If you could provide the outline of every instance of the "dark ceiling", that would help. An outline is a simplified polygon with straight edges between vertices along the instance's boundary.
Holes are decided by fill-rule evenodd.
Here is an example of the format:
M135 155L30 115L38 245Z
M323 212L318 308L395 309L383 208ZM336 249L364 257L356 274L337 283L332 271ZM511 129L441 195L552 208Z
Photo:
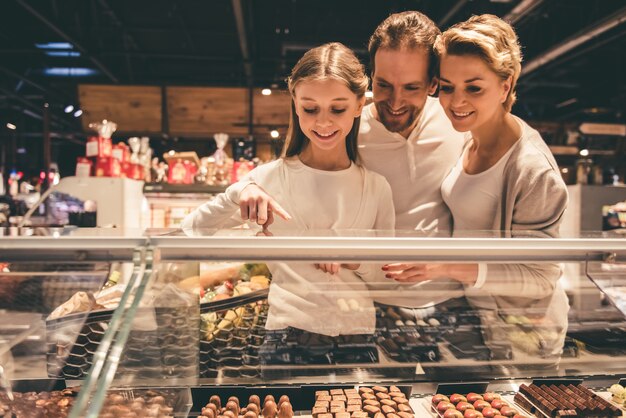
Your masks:
M513 112L531 120L552 121L623 121L626 107L626 35L626 2L619 0L396 0L367 1L357 0L4 0L0 17L0 94L1 130L6 133L5 123L18 117L25 124L40 123L43 103L49 101L52 129L56 132L81 130L77 118L63 112L65 105L76 104L76 84L83 83L173 85L284 87L283 80L292 66L305 50L328 41L340 41L355 49L367 64L366 43L374 28L390 13L407 10L422 10L444 29L474 14L492 13L512 20L523 45L526 69L520 81L519 102ZM95 74L77 77L45 75L45 68L84 67ZM70 42L72 50L61 50L62 57L48 55L35 45L49 42Z

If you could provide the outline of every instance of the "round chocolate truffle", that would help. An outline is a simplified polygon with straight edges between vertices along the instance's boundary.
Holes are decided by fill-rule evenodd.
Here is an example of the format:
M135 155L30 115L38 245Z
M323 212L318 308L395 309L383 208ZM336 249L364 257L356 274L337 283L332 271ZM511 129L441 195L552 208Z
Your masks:
M275 418L277 414L277 406L273 399L269 399L269 401L267 397L266 398L262 412L263 417L266 418ZM267 395L270 396L272 395Z

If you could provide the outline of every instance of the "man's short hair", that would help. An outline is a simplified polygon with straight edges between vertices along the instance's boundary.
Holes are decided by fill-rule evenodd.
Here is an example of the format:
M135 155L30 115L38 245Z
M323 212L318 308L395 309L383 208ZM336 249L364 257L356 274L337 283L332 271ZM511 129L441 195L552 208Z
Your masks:
M370 58L370 67L373 75L375 71L375 55L379 49L388 49L392 50L424 48L428 53L429 58L428 69L428 74L430 79L435 76L437 68L437 58L433 51L433 45L437 37L441 33L434 22L421 12L415 11L408 11L389 15L376 29L370 39L368 47Z

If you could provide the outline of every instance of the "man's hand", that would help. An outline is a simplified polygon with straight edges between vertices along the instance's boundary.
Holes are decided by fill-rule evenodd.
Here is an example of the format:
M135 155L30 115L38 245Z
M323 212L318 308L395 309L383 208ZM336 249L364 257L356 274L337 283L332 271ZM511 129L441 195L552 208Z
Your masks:
M361 264L350 264L328 263L317 263L313 265L318 269L326 273L335 274L339 272L340 267L351 270L357 270Z
M450 278L467 285L475 284L478 273L478 268L477 264L423 264L401 263L385 264L381 269L386 272L386 277L394 280L398 282L409 283L414 283L445 278Z
M250 184L241 191L239 199L240 211L243 220L249 220L263 226L266 228L274 222L274 213L287 221L291 219L291 215L285 210L270 196L259 186L255 184Z

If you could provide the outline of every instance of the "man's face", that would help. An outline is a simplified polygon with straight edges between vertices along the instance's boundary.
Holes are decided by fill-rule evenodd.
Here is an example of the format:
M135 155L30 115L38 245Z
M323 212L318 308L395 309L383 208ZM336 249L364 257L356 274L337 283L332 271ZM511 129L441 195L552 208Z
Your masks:
M437 84L435 79L429 80L428 73L429 54L425 48L403 49L398 50L380 49L375 54L375 70L372 77L374 101L379 120L390 132L397 132L407 138L413 129L420 114L424 107L428 95L434 93Z

